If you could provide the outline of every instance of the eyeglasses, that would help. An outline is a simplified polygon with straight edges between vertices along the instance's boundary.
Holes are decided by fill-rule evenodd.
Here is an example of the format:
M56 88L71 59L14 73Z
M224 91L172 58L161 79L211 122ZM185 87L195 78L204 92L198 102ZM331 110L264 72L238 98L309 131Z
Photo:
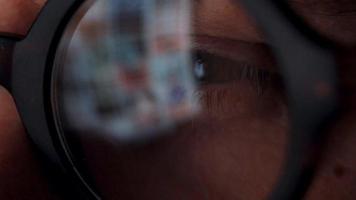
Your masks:
M1 41L6 50L1 51L0 66L2 83L9 88L14 97L22 119L29 134L34 142L56 168L75 184L86 198L100 199L88 174L76 159L79 150L69 133L80 130L100 132L114 136L120 141L136 142L146 138L157 137L164 131L197 115L201 109L194 93L197 86L189 67L193 61L190 53L190 19L186 12L190 9L188 0L174 1L115 1L49 0L26 38L20 41L5 38ZM331 45L302 22L283 1L269 1L247 0L242 2L262 28L278 62L288 98L291 123L286 161L282 175L270 199L302 199L313 177L321 154L327 126L336 115L338 106L338 96L336 70L336 63ZM205 75L203 64L198 59L193 72L199 77Z

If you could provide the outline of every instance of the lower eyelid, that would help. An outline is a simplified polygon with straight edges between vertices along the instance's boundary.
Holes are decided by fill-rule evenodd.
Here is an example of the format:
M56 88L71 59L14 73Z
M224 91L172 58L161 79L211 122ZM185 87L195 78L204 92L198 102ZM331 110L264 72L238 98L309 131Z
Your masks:
M199 90L195 91L202 109L202 114L208 114L204 117L213 117L214 119L230 117L244 116L257 114L261 112L265 112L264 106L268 105L272 102L276 102L275 105L278 106L282 105L286 105L285 97L278 89L272 88L266 88L263 94L259 94L256 90L251 84L248 80L243 80L232 83L218 84L219 85L202 86Z
M227 90L225 89L209 88L207 87L203 89L199 89L196 93L197 98L198 96L199 101L203 107L210 108L214 106L214 107L218 107L222 101L221 101L227 94Z
M224 117L240 115L251 111L255 105L255 103L251 103L259 100L257 99L261 99L253 89L252 90L251 84L246 81L240 81L240 84L236 83L230 83L215 85L208 86L204 86L197 91L196 94L198 96L200 105L203 109L203 114L207 114L211 117L215 117L224 118Z

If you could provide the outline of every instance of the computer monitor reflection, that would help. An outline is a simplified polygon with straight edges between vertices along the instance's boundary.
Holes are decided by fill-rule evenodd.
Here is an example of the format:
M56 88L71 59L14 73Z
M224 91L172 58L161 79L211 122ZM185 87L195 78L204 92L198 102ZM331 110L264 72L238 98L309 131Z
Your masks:
M145 139L162 134L176 125L189 120L195 116L200 111L196 93L196 84L192 60L190 34L191 30L190 21L190 1L186 0L174 1L167 1L163 0L151 1L136 0L124 1L110 0L106 1L96 1L79 22L66 50L63 63L61 90L59 95L63 102L66 118L74 128L83 132L89 130L103 134L108 134L119 140L129 142Z

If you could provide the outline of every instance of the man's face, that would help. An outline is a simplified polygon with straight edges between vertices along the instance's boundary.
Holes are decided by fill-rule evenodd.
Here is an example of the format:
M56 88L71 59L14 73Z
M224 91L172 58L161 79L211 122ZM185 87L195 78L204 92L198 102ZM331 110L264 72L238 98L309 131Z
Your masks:
M102 140L82 138L85 157L89 158L87 162L96 182L104 197L113 199L264 199L272 189L284 160L284 154L288 133L288 108L284 91L279 78L277 65L262 33L241 5L236 4L231 0L192 0L193 8L193 48L200 60L213 75L206 78L198 88L201 96L202 112L196 119L178 129L176 134L139 147L122 148ZM353 144L356 142L355 109L355 97L356 81L353 77L356 72L355 48L356 44L356 0L339 1L335 0L289 0L291 5L312 27L339 45L338 52L340 67L341 86L345 108L343 115L332 128L322 166L308 194L308 199L352 200L356 198L356 150ZM239 71L239 78L233 72Z
M272 189L284 160L284 152L288 135L288 108L284 91L278 76L278 68L262 33L241 6L229 0L193 0L193 47L201 62L214 74L202 83L199 89L201 97L200 101L203 107L201 114L189 124L180 127L174 135L139 147L129 148L118 147L104 141L84 139L84 147L90 168L93 173L100 189L106 197L128 199L264 199ZM291 6L319 32L340 45L340 66L343 92L348 94L344 101L347 109L339 123L333 128L323 165L308 195L309 199L354 199L356 179L355 169L356 160L353 156L356 150L353 146L356 136L352 133L355 129L351 122L355 113L353 103L354 93L350 86L354 85L351 53L347 53L356 45L356 28L355 1L320 1L302 0L300 1L290 1ZM246 73L243 77L233 76L235 71ZM266 71L267 79L259 76Z

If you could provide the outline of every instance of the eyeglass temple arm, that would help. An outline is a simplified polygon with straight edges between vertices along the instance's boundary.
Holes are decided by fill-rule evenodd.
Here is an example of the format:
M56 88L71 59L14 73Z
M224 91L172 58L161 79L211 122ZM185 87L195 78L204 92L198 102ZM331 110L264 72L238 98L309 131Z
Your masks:
M322 148L326 134L326 129L330 122L336 115L338 104L338 99L336 63L334 55L327 45L328 41L323 39L315 32L303 23L288 6L286 1L280 0L242 0L242 3L257 21L263 30L278 62L284 81L289 101L288 101L291 120L291 128L287 153L287 158L280 178L269 199L272 200L298 200L303 198L313 179L321 156Z

